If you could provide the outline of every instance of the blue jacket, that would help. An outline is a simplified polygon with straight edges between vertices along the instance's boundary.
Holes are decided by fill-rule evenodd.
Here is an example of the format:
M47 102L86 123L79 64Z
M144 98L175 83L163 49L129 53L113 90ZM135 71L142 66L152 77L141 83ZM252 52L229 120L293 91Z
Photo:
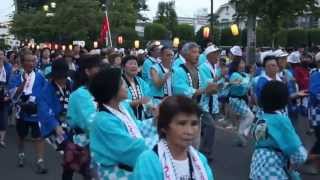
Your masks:
M32 92L31 96L34 96L36 99L36 103L40 102L39 101L39 98L41 95L43 88L46 84L47 82L44 76L39 72L35 72L35 80L33 85ZM19 72L11 76L9 83L9 89L11 92L15 92L14 88L15 89L18 88L22 83L22 76L23 72L21 71L19 71ZM22 112L19 113L20 119L27 121L35 122L39 121L39 116L31 116L26 114ZM19 103L19 101L17 105L21 105Z
M50 82L45 85L39 98L38 99L38 114L41 126L41 132L44 137L50 134L60 123L59 117L61 112L62 112L63 108L60 102L59 98L56 93L56 88L52 81Z
M12 66L8 63L4 63L4 67L6 72L6 83L9 84L10 79L12 71Z

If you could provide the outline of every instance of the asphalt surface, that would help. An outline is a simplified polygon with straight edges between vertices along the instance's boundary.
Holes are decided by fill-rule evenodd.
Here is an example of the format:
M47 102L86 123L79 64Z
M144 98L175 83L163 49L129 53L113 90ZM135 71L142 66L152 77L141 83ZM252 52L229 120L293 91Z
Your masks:
M26 146L26 163L24 168L17 168L17 161L16 135L14 127L10 127L8 131L7 140L7 148L5 149L0 148L0 180L57 180L61 179L61 155L53 150L53 148L49 145L46 146L46 153L45 158L46 164L49 170L48 174L42 175L35 174L35 153L31 141L28 142ZM215 175L215 179L222 180L247 180L248 178L251 156L253 148L252 144L244 148L236 147L234 141L236 135L234 131L218 128L216 132L216 136L214 150L214 158L212 164L213 170ZM315 139L311 136L306 135L307 127L307 120L300 118L296 125L299 133L303 141L307 148L309 149ZM303 175L303 180L320 180L320 176L309 176ZM78 180L83 179L79 176L75 176L73 180Z

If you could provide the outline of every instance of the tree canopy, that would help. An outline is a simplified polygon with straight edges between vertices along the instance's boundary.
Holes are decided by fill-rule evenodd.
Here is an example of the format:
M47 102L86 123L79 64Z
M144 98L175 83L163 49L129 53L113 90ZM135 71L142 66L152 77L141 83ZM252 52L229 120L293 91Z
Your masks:
M161 40L168 39L168 31L164 25L156 23L150 23L152 24L148 24L145 28L144 33L145 40Z
M178 23L177 22L177 14L175 10L175 3L174 1L171 1L167 2L159 2L156 17L155 23L161 24L165 26L170 32L171 34L175 33L176 28Z

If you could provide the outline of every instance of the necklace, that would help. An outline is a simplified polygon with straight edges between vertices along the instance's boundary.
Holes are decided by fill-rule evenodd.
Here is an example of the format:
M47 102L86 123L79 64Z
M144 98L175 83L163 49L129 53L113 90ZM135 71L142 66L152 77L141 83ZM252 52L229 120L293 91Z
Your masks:
M172 166L175 178L176 179L178 179L178 174L176 169L177 169L175 164L170 150L169 149L168 145L166 141L164 141L165 149L167 152L170 162L170 163ZM191 180L193 180L193 170L192 161L189 153L187 153L188 162L189 170L189 175Z

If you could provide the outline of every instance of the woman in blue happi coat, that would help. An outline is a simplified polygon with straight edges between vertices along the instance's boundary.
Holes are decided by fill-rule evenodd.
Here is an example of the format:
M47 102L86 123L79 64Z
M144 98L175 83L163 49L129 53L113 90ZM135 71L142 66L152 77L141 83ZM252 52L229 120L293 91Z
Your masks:
M260 95L259 103L263 109L263 113L261 117L254 125L252 129L253 135L256 141L255 149L252 157L250 169L250 179L254 180L271 179L300 179L299 174L295 171L298 166L304 163L307 157L307 153L288 116L284 115L281 111L288 103L289 95L286 85L284 83L273 80L267 83L263 88Z
M24 143L27 136L31 129L32 138L36 139L35 140L35 147L37 156L36 169L37 173L42 174L48 172L44 165L44 142L40 132L38 111L37 104L43 88L47 84L46 80L43 75L39 72L35 70L35 57L30 50L24 49L21 56L21 62L23 69L18 71L14 74L10 80L9 85L10 92L12 96L12 100L17 108L16 121L16 128L18 136L18 166L23 168L25 159L24 148Z
M192 142L196 139L200 129L200 122L201 108L191 99L184 96L172 96L165 99L160 105L157 125L160 142L151 150L147 150L140 155L135 165L133 177L134 180L178 180L183 179L206 180L213 180L213 173L205 157L199 151L192 147Z
M229 101L231 108L239 117L240 125L239 123L238 134L238 139L239 137L237 144L240 146L245 146L247 143L247 137L249 134L250 127L254 119L254 115L251 110L251 109L248 104L248 94L251 84L251 78L249 74L245 73L245 63L242 59L238 61L233 61L230 65L230 72L231 76L229 80L230 81L229 96Z
M96 55L83 55L78 61L79 68L75 76L75 91L70 94L68 107L67 112L67 122L69 126L73 133L72 138L74 145L71 144L64 150L70 152L67 154L72 155L69 160L69 164L77 164L77 167L81 167L83 173L87 173L89 169L88 165L90 164L89 139L89 127L93 117L97 110L96 104L93 97L88 88L89 84L92 79L100 69L101 63L100 57ZM73 169L65 173L65 177L71 179L73 175ZM85 160L78 161L83 157L85 157Z
M127 87L124 81L121 77L121 70L117 68L104 68L93 79L90 86L90 91L93 95L98 103L99 111L95 115L92 122L90 130L90 147L92 159L97 166L99 179L128 179L139 155L144 151L154 146L157 141L156 130L153 126L153 120L138 121L133 113L132 109L127 101L123 101L127 98Z
M77 131L77 134L88 134L89 129L89 125L91 121L91 118L97 109L96 104L93 97L89 91L88 87L91 80L100 69L101 63L99 56L93 55L83 55L79 60L79 68L76 74L75 83L75 91L71 93L67 113L67 120L70 127ZM83 144L84 147L88 142L80 142L79 140L79 145ZM84 138L79 138L82 139Z
M152 80L150 71L153 66L161 62L160 61L159 59L158 59L160 55L160 49L159 45L152 45L148 50L148 54L143 63L142 70L142 78L147 84L151 83L151 79Z
M67 79L68 73L68 65L63 58L52 62L52 71L50 77L50 82L45 86L39 99L38 105L42 136L46 138L54 144L58 150L64 151L65 159L64 157L63 167L62 180L72 180L72 175L75 170L70 166L68 166L68 161L66 157L69 152L65 149L68 147L68 143L72 141L72 131L69 126L66 120L66 116L68 105L69 100L69 96L72 90L72 82ZM85 169L89 169L89 163L87 163L87 168L83 167L78 172L83 175L84 179L90 179L90 173Z
M130 104L137 119L142 120L147 119L151 117L151 114L149 113L150 107L146 105L151 103L150 92L150 88L148 85L148 83L138 76L139 70L138 65L138 61L137 57L133 56L125 56L122 62L123 72L123 78L125 83L128 88L128 97L127 101L131 103Z
M150 94L153 98L155 102L159 103L165 97L170 96L172 95L171 70L171 63L173 55L173 51L169 48L164 46L161 50L161 63L159 63L155 65L151 68L151 75L152 81L150 85Z

